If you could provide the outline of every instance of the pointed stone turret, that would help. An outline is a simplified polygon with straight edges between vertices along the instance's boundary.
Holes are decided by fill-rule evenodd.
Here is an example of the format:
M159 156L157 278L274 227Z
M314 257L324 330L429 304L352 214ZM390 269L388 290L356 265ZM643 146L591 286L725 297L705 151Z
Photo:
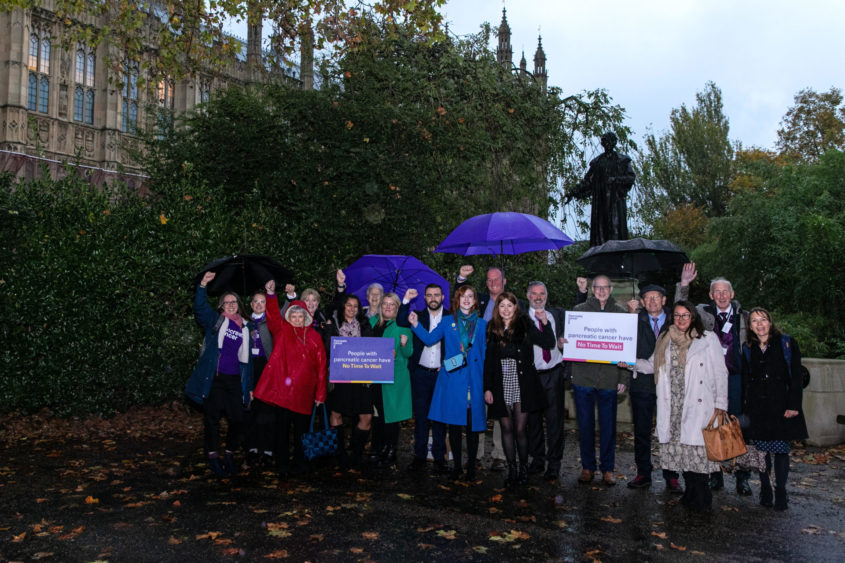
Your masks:
M251 80L259 80L261 77L260 67L261 68L263 59L261 46L262 42L262 9L253 1L248 3L247 18L247 53L246 57L247 61L249 75Z
M527 64L524 52L523 50L519 66L521 75L525 75L527 71Z
M538 45L534 57L534 76L536 80L542 84L545 89L547 81L546 62L546 57L542 47L542 37L538 35Z
M503 8L503 16L497 34L498 39L497 56L497 61L508 69L510 69L512 65L511 31L506 18L506 9Z

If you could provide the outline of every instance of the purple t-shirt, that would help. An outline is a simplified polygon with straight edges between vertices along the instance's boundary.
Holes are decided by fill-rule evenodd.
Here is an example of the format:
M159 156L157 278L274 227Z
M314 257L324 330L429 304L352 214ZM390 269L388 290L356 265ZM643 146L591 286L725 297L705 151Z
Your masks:
M228 374L232 374L236 375L240 373L238 352L243 341L243 335L242 331L237 324L227 319L224 338L220 353L217 372Z

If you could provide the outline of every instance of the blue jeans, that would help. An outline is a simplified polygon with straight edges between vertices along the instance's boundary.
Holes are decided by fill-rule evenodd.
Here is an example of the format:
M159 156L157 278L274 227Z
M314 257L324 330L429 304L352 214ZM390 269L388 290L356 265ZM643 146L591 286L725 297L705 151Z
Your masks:
M428 415L438 374L418 366L411 372L412 403L415 423L414 432L414 454L416 458L425 460L427 457L429 429L431 429L432 439L432 454L435 460L444 460L446 452L446 425L442 423L428 420Z
M596 471L595 441L595 409L598 404L598 412L600 439L600 461L599 468L601 472L613 471L615 466L616 421L617 413L617 391L573 385L574 396L579 432L580 452L582 468L592 471Z

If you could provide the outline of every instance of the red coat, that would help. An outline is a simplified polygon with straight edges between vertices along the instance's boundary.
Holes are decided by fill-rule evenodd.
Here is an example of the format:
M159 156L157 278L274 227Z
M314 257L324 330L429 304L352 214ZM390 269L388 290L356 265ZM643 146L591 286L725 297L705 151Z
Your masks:
M295 328L282 318L275 295L267 295L267 324L273 336L273 349L254 394L257 399L301 414L311 414L315 401L325 402L327 391L327 360L323 341L317 332L311 327Z

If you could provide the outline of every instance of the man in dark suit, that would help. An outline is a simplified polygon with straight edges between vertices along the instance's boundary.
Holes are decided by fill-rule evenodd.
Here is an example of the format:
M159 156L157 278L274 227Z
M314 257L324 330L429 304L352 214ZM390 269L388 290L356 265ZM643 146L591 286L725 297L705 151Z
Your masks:
M651 438L657 398L653 373L640 373L634 370L629 392L632 411L635 445L635 461L637 468L637 476L628 483L628 487L634 489L647 488L652 484ZM639 302L634 299L628 302L629 311L634 313L639 305L643 306L638 315L637 348L637 359L649 359L654 352L658 335L672 323L672 310L666 306L666 292L663 287L656 285L647 285L641 289ZM666 484L666 490L673 493L683 493L678 480L678 473L664 469L663 474Z
M414 435L414 459L408 467L408 471L418 471L424 467L427 459L429 429L432 436L432 453L435 469L439 472L446 472L448 468L445 458L446 450L446 424L429 420L428 415L438 374L442 361L442 340L431 346L425 346L415 334L413 338L413 353L408 363L409 371L411 376L412 400L415 424ZM429 284L425 289L424 297L427 308L416 312L420 323L428 332L434 328L449 315L449 311L443 307L443 292L441 287L436 284ZM410 303L419 293L413 288L406 291L396 322L401 326L408 326Z
M548 351L534 345L534 362L538 377L544 389L547 405L544 410L528 413L528 427L529 447L532 461L529 467L529 473L539 473L545 471L544 478L553 481L558 478L564 447L564 422L565 378L563 358L560 345ZM528 314L532 322L537 323L536 312L545 310L550 327L559 343L563 333L564 323L564 313L560 308L547 308L548 291L544 283L539 281L529 283L527 294L529 308ZM543 426L544 419L546 426L545 433ZM544 326L539 323L540 331Z

